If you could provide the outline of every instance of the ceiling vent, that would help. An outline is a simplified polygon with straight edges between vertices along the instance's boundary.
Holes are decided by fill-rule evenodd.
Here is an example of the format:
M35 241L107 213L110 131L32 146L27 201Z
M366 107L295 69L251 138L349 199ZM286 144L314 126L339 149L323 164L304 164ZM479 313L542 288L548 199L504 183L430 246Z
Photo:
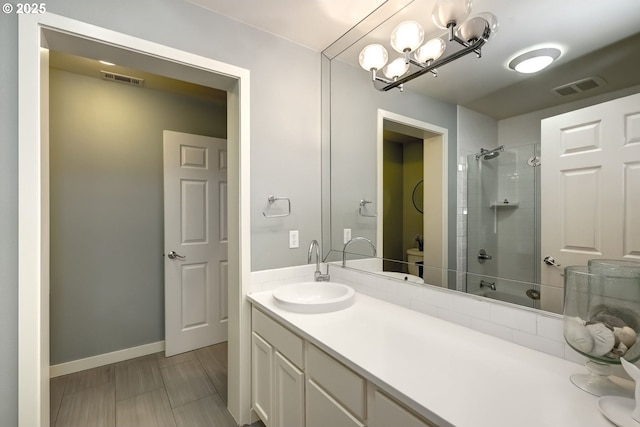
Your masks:
M144 79L139 78L110 72L106 71L100 71L103 79L122 83L134 86L140 87L144 86Z
M602 77L598 76L593 76L560 86L553 88L552 92L556 93L557 95L564 96L572 95L590 90L606 85L606 81Z

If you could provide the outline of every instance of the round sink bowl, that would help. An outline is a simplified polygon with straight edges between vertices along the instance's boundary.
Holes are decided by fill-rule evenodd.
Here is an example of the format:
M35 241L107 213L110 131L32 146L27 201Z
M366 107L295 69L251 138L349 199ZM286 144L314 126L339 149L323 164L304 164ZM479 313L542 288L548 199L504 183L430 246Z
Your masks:
M340 310L348 307L353 304L355 297L355 291L350 287L346 285L333 282L302 282L284 286L273 291L273 298L278 306L288 311L302 313L325 313Z

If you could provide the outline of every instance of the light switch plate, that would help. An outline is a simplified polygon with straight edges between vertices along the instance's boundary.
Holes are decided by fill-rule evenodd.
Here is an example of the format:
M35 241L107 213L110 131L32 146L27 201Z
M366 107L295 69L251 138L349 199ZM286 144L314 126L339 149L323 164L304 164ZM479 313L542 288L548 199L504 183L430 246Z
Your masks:
M343 244L345 244L351 240L351 229L349 228L345 228L343 231Z
M297 230L290 230L289 233L289 248L298 248L299 246L299 231Z

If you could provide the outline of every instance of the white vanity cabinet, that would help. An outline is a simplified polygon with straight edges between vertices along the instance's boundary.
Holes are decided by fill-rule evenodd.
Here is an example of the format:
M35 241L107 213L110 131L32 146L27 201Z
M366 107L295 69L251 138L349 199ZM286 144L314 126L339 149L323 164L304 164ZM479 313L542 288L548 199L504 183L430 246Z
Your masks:
M252 314L252 407L267 427L372 427L430 427L434 426L393 398L373 383L367 380L317 346L295 334L262 312L254 308Z
M252 407L267 427L287 427L304 426L305 413L304 406L303 340L299 337L254 308L252 312Z

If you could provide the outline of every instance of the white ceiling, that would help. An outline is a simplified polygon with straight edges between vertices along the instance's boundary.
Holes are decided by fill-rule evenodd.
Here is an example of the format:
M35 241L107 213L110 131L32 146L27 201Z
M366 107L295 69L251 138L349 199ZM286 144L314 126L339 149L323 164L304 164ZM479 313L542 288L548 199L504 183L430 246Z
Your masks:
M406 87L449 102L467 106L495 117L500 118L569 101L551 93L552 88L581 78L599 75L609 82L620 81L625 86L640 84L640 43L627 43L625 58L619 58L606 50L601 50L600 56L586 59L584 55L636 34L640 26L640 4L638 0L585 1L581 0L474 0L472 14L489 11L497 16L500 24L498 33L483 49L483 57L478 59L471 55L443 67L437 80L425 76L408 83ZM247 24L319 51L324 50L360 21L359 27L375 28L366 36L339 54L338 59L357 65L357 56L362 48L373 41L388 45L388 35L399 22L410 19L419 21L425 29L426 38L442 35L442 31L434 26L429 17L437 0L234 0L185 0ZM561 57L548 69L536 75L522 75L508 69L506 65L511 58L526 49L548 45L558 46L562 51ZM578 68L567 65L583 57ZM381 18L395 15L385 23ZM394 52L389 46L390 58ZM611 86L596 92L615 88ZM584 96L596 95L595 91ZM363 71L363 79L368 75Z
M387 0L208 0L184 0L215 12L305 46L316 50L321 51L384 3Z

